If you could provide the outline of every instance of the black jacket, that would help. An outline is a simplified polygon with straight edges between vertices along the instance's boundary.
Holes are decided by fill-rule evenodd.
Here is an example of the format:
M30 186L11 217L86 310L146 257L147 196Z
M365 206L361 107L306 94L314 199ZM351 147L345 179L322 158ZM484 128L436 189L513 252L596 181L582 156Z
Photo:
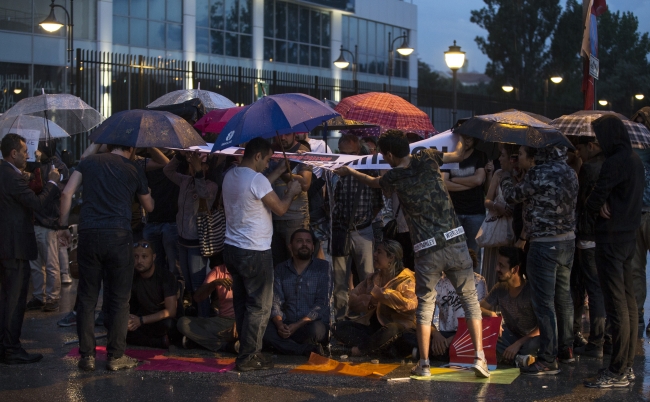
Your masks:
M636 231L640 224L642 201L642 195L645 183L645 174L642 162L639 157L632 149L628 133L620 119L613 115L606 115L591 123L598 141L606 157L595 186L585 203L585 212L597 215L595 228L596 242L607 243L620 243L636 240ZM611 214L611 219L602 218L598 213L604 203L608 203Z
M585 211L584 206L589 196L597 182L603 163L606 158L602 152L582 164L578 175L579 187L577 206L577 236L578 240L589 241L595 241L595 228L597 215L591 212Z
M0 164L0 259L10 259L33 260L38 256L37 244L34 232L34 221L33 214L34 210L42 211L44 207L60 194L59 188L50 182L46 184L38 197L29 187L27 180L8 163L3 160Z

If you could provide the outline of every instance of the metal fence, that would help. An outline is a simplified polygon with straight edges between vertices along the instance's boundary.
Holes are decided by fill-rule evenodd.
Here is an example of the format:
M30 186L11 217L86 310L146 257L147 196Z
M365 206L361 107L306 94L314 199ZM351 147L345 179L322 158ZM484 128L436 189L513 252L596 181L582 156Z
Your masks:
M320 99L339 99L359 93L388 91L386 84L289 73L232 66L173 60L135 55L118 54L76 49L76 57L74 90L76 95L107 117L118 111L145 107L159 97L171 91L187 88L194 88L200 85L201 89L217 92L238 104L251 104L255 99L255 90L258 83L263 83L269 94L296 92L305 93ZM392 85L391 92L417 105L428 113L435 127L439 130L447 129L451 124L451 105L452 93L447 91L428 90ZM508 101L489 97L458 93L458 117L489 113L515 108L543 114L543 104L538 102ZM72 138L68 147L78 159L88 144L87 135L77 135ZM550 117L571 113L575 109L549 105L548 109Z

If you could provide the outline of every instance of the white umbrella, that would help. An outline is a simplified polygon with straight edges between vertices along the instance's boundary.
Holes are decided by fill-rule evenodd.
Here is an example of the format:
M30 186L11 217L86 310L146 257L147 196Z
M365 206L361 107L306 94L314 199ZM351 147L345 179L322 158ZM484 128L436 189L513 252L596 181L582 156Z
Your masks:
M179 104L195 98L199 98L208 112L216 109L224 109L231 108L236 106L231 100L217 93L200 89L200 82L197 89L188 89L173 91L160 97L148 105L146 106L149 108Z
M8 116L3 115L0 119L0 139L9 133L13 133L30 138L38 136L38 140L46 140L52 138L66 138L70 135L53 121L40 117L26 115Z

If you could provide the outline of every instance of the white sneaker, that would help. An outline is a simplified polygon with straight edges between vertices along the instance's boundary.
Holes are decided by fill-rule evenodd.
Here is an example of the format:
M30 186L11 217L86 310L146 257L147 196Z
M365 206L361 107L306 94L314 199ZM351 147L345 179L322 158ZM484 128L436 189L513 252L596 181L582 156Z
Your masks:
M425 365L421 366L419 361L418 364L411 369L411 374L415 376L426 377L427 377L431 376L430 367L430 365Z
M490 377L490 373L487 364L488 363L484 360L479 358L475 358L472 368L475 373L476 377L483 378L488 378Z

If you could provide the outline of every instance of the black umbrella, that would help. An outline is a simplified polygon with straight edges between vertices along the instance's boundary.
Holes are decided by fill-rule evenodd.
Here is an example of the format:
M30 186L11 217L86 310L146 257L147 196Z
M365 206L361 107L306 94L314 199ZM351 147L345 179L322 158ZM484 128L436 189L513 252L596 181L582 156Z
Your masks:
M543 148L549 146L564 146L570 149L575 149L569 140L556 128L536 119L528 114L518 111L507 111L498 113L476 116L469 119L454 130L455 133L489 142L510 143L528 146L534 148Z
M189 123L177 115L168 112L136 109L119 112L114 114L102 123L90 137L93 142L103 144L121 145L140 148L153 147L162 147L184 149L189 147L206 145L205 142Z

